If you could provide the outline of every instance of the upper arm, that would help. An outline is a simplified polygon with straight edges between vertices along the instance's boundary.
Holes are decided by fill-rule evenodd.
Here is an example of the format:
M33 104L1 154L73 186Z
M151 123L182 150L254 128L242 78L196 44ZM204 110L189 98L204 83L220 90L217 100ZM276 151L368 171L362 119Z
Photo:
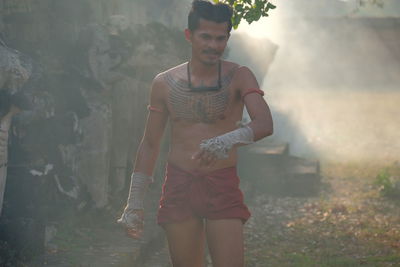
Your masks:
M143 140L152 147L156 147L159 146L165 127L167 121L169 116L166 103L166 97L165 86L162 74L158 74L153 81L150 92L150 96L149 107L155 108L153 109L149 108L145 129Z
M238 88L240 92L242 99L251 119L253 120L258 117L264 117L269 116L270 118L270 113L269 108L264 98L263 99L263 94L259 87L259 85L254 75L250 69L246 67L240 67L236 76L238 81Z

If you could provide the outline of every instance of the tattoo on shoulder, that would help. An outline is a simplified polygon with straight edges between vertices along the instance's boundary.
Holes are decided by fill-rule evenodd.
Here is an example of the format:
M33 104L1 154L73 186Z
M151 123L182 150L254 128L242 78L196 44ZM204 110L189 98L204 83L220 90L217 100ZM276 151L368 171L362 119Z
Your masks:
M175 77L169 73L164 76L167 84L170 87L170 91L168 101L173 110L173 112L176 118L194 122L213 123L219 119L224 119L224 113L228 105L230 94L229 89L234 75L237 68L234 68L230 71L221 77L222 85L221 89L217 91L197 92L191 92L188 86L188 82L184 80Z

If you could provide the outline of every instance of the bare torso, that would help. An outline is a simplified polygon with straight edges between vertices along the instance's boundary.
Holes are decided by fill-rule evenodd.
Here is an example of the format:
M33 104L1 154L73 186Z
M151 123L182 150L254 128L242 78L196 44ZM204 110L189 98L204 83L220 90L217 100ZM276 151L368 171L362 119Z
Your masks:
M212 166L201 166L199 162L192 159L192 156L199 151L199 145L202 140L217 136L233 130L237 128L237 122L241 121L244 104L240 96L240 92L235 83L236 75L239 65L226 61L221 61L221 76L222 88L217 91L195 92L190 91L188 84L187 71L187 62L163 73L165 103L169 113L169 118L171 126L171 135L170 149L168 157L168 162L186 170L197 171L210 171L235 165L237 160L236 149L231 150L227 159L219 160ZM210 86L217 84L218 78L217 74L208 81L201 81L192 76L192 83L197 85L200 84Z

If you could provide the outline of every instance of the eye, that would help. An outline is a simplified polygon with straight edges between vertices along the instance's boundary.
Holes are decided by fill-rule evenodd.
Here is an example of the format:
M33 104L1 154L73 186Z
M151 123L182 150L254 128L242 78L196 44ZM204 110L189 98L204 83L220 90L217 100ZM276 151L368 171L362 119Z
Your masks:
M218 38L217 36L217 41L225 41L227 39L226 36L219 36Z
M205 40L210 40L211 38L211 36L207 34L201 34L200 37Z

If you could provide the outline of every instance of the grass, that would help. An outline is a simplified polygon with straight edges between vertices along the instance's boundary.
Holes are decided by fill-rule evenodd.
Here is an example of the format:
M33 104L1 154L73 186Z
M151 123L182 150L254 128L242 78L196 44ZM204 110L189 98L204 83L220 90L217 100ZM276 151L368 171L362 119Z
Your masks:
M305 198L285 197L275 197L264 195L257 196L250 207L253 215L245 226L245 255L246 267L297 267L386 266L400 266L400 204L397 199L387 197L382 194L381 185L376 182L380 174L387 170L391 173L395 173L392 167L376 164L352 163L325 163L321 165L324 187L319 196ZM53 241L60 252L65 252L62 261L69 266L78 266L82 251L93 251L107 239L98 237L109 230L111 236L114 231L109 220L115 216L109 214L85 213L81 217L72 219L63 223L63 227L57 227L58 231L56 237Z
M398 201L392 198L388 199L381 194L381 187L376 185L376 179L387 166L361 163L324 163L322 167L323 181L330 186L317 197L305 198L283 198L277 199L265 196L258 199L252 208L253 216L246 227L246 266L250 267L267 266L389 266L400 266L400 206Z

